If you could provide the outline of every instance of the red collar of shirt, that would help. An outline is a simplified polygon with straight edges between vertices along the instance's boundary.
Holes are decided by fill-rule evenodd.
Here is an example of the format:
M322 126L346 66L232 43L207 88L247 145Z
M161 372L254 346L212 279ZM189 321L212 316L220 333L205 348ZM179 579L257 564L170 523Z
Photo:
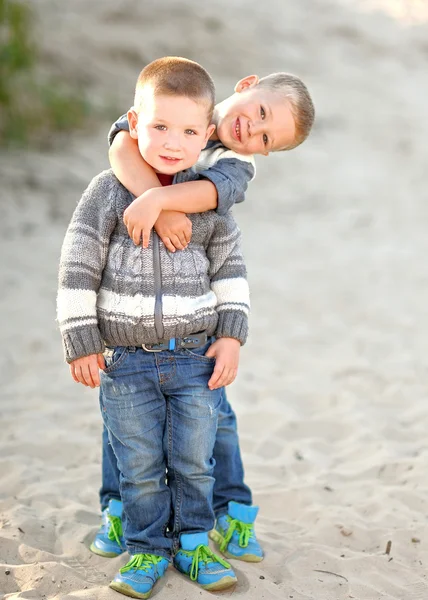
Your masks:
M174 176L172 175L157 173L156 174L162 186L167 186L172 184Z

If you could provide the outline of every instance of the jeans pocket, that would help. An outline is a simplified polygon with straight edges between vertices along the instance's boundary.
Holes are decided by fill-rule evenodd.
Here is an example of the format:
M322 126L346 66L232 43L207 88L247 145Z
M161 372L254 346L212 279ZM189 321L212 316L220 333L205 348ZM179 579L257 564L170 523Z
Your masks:
M184 352L190 357L204 362L209 363L214 365L215 361L215 357L208 357L204 355L208 350L212 343L210 340L208 343L198 348L194 348L190 349L184 348Z
M120 347L108 348L104 353L104 357L106 368L102 371L105 373L110 373L116 370L123 362L128 354L128 347Z

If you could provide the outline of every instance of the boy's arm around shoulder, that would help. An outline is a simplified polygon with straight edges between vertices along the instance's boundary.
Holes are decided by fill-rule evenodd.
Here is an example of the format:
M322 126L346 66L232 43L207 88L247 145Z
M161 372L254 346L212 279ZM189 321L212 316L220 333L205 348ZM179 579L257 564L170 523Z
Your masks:
M104 352L104 344L98 327L96 301L103 270L106 262L110 238L117 221L115 204L118 182L110 172L106 171L94 178L85 191L74 212L63 242L59 267L59 278L57 300L57 318L62 337L66 361L70 363L80 357Z
M210 264L209 271L211 287L217 298L216 309L218 313L218 322L215 334L217 338L227 337L237 339L242 346L246 341L248 333L248 318L250 307L249 289L247 279L247 272L241 246L241 233L231 213L221 217L215 215L216 223L207 248L207 256Z
M152 202L158 206L158 211L165 210L181 211L187 213L197 213L215 209L219 215L225 215L235 203L242 202L245 198L245 193L249 182L255 177L255 163L252 156L242 156L221 146L213 149L209 148L202 152L198 162L191 170L193 174L193 180L186 180L187 176L185 172L177 178L176 185L153 189L149 190L134 202L130 208L141 200Z
M207 150L202 153L196 168L200 178L207 179L213 183L216 188L217 194L217 214L224 215L232 208L234 204L244 201L248 184L255 176L255 162L253 156L246 156L238 154L222 146L211 151Z

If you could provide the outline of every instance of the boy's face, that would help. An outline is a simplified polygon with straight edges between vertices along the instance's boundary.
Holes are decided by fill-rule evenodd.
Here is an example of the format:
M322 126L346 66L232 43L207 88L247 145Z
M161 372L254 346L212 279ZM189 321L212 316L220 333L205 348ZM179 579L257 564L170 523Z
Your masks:
M132 108L128 113L131 137L138 140L139 151L145 160L156 172L172 175L194 165L197 161L200 153L214 129L214 125L209 125L207 103L202 100L198 102L182 96L174 96L156 95L151 88L145 87L141 103L142 107L138 114Z
M214 115L214 121L217 127L216 134L225 146L242 155L257 154L267 155L270 151L281 149L293 143L295 138L295 123L289 104L277 92L264 88L257 87L258 80L257 76L249 76L238 82L235 88L235 93L217 106Z

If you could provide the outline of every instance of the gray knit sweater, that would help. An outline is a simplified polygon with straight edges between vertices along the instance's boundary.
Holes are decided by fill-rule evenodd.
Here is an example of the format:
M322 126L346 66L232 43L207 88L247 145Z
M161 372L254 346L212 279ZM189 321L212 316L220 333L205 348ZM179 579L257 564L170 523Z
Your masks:
M249 295L245 266L240 246L241 238L237 225L230 213L220 216L214 211L190 215L193 229L191 242L186 250L170 253L153 230L147 250L133 244L123 222L123 212L134 198L109 170L103 172L93 179L80 200L67 231L61 252L57 306L57 316L63 340L66 360L70 362L80 357L104 351L105 346L137 346L154 343L206 330L208 334L218 337L233 337L245 344L248 330Z

